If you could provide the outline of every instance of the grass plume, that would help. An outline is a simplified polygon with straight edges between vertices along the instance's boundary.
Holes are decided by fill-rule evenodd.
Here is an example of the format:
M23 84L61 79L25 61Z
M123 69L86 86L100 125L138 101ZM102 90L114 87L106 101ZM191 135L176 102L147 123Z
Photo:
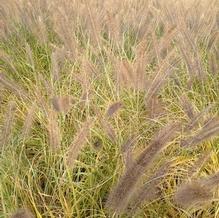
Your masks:
M27 209L20 209L12 215L11 218L34 218L35 216Z
M117 102L116 102L110 105L107 110L106 115L107 117L111 117L122 107L122 103L119 101Z
M49 142L49 144L52 150L55 150L53 151L60 149L61 143L61 133L58 120L58 114L55 112L51 110L48 111L47 120L47 127Z
M31 108L28 108L27 114L25 119L24 122L22 130L22 135L24 139L30 134L33 123L35 119L36 112L36 108L37 108L35 103L34 103L29 107Z
M68 167L73 168L74 166L75 161L78 157L79 153L85 144L88 137L91 129L94 124L95 119L93 118L88 118L90 119L86 120L78 131L73 141L69 147L69 149L67 153L67 158L66 163Z
M174 123L173 123L164 127L161 131L157 133L152 141L148 147L138 156L136 160L133 164L120 179L117 185L112 191L109 196L107 203L107 207L111 208L113 210L118 213L123 213L126 208L127 208L129 201L133 195L135 191L136 186L139 180L143 174L150 166L153 161L165 146L166 145L176 136L177 128L178 124Z
M190 146L194 146L202 142L215 136L219 133L219 121L217 117L213 118L210 118L202 128L202 129L198 131L195 135L190 137L183 141L182 142L181 146L186 147Z
M72 97L70 96L56 96L52 98L52 104L54 109L58 112L63 112L67 113L70 109L72 105L73 101Z
M180 186L177 191L175 195L175 199L176 203L185 208L190 207L198 206L198 204L202 204L207 202L211 200L213 198L213 194L211 190L207 187L202 185L200 182L194 181L193 182Z
M6 114L4 119L5 119L2 127L1 136L1 145L3 146L7 145L7 144L9 141L11 135L14 122L15 117L16 103L14 101L10 101L8 104L8 106Z

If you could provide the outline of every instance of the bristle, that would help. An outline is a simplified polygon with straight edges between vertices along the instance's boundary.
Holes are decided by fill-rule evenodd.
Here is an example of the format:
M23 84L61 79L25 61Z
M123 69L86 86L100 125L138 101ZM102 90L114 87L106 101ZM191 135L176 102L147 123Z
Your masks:
M146 169L148 169L153 161L165 146L168 142L169 142L175 137L176 133L178 130L177 126L179 125L175 123L168 125L161 130L155 137L150 144L139 156L133 164L126 172L121 178L118 184L110 194L110 195L107 202L107 207L111 208L112 209L117 213L123 213L125 209L126 209L133 194L136 188L136 185Z
M11 218L34 218L35 216L27 209L20 209L12 215Z
M105 16L107 16L106 21L107 29L109 33L110 38L112 38L112 40L116 43L118 43L122 41L122 36L120 28L120 23L121 21L119 20L119 16L115 16L109 11L107 11L107 15Z
M157 95L159 91L165 83L165 82L168 77L172 73L173 69L173 66L174 64L175 65L178 63L179 59L175 57L175 53L173 51L171 52L170 52L166 58L165 58L160 66L160 67L149 88L147 94L145 98L146 105L147 107L148 102L151 102L151 99L157 96ZM170 59L173 64L172 66L171 64L170 66Z
M121 108L123 104L119 101L120 102L116 102L110 105L107 110L106 115L107 117L111 117Z
M22 130L22 134L23 138L26 138L30 133L35 117L36 108L36 104L34 103L33 103L28 110L27 115L24 122Z
M57 51L56 51L52 53L51 58L51 71L52 79L54 82L58 81L60 77L60 72L58 71L60 71L58 62Z
M217 118L213 118L215 119L210 118L209 120L202 129L195 134L195 135L188 138L182 142L181 146L185 147L190 146L194 146L202 142L215 136L219 134L219 119Z
M148 100L147 105L147 106L149 118L153 119L156 118L157 118L165 114L165 108L161 99L160 99L156 96L154 96L154 97L150 99L150 103Z
M204 115L208 113L210 109L212 109L213 104L212 106L212 104L208 106L194 116L188 124L187 126L186 124L185 131L187 132L191 131L193 129L198 126L198 124L202 122L203 120Z
M134 72L134 76L133 87L137 90L144 91L146 88L147 82L145 74L145 66L144 64L146 59L144 55L142 53L141 56L137 57L134 63L134 64L133 68L135 69Z
M20 87L13 81L9 79L2 73L0 73L0 83L2 83L4 87L11 91L16 95L19 97L26 98L27 98L27 95L26 95L24 90Z
M35 69L35 67L33 55L30 45L27 43L25 43L25 47L28 63L29 61L30 66L34 69Z
M110 123L109 121L104 118L101 118L99 119L101 126L107 135L113 142L115 141L117 136L116 137L116 133L113 127Z
M116 77L117 85L121 87L133 88L134 74L133 67L128 61L124 60L116 60L116 63L113 63L117 66L115 70L116 70Z
M70 109L72 105L73 101L73 98L70 96L56 96L52 98L52 104L54 109L58 112L63 112L67 113Z
M83 123L82 127L78 131L73 141L69 147L69 149L67 153L67 158L66 163L68 167L72 168L74 167L74 163L75 161L78 157L79 153L85 144L91 129L93 125L95 120L94 118L91 118L89 119Z
M188 117L188 118L192 120L195 116L195 114L193 106L191 102L186 95L182 95L181 98L181 104L183 108L183 109Z
M100 22L97 21L97 16L94 16L95 11L94 13L95 8L91 8L90 5L91 4L87 1L85 1L86 8L87 10L87 14L88 14L90 19L91 35L91 39L94 44L94 45L99 46L101 41L100 34L101 30L100 26Z
M180 206L185 208L190 207L201 205L213 199L213 194L211 190L207 187L196 181L193 181L193 182L180 186L176 192L174 199L176 203Z
M159 131L157 135L155 135L154 139L153 139L148 148L147 148L142 152L137 161L137 164L143 167L149 166L147 165L151 163L151 162L156 156L156 155L160 153L160 151L164 148L167 143L173 140L176 136L177 131L179 131L179 124L177 123L173 123L169 124Z
M207 187L212 188L212 189L219 184L219 172L216 172L216 173L206 178L201 179L202 184L206 186Z
M5 146L9 142L10 136L12 132L13 125L15 116L16 104L14 101L10 101L8 104L8 108L2 128L1 135L1 146Z
M125 141L124 142L121 146L121 152L123 159L125 167L125 170L129 170L129 169L134 163L133 150L133 146L136 142L137 140L136 136L133 135L131 136Z
M198 157L198 158L193 164L190 168L188 172L188 178L192 178L192 177L196 176L196 174L200 171L203 166L208 160L210 158L211 152L207 151L209 152L205 152Z
M116 141L116 133L113 127L109 121L106 117L102 115L101 111L96 107L95 106L94 110L100 124L107 136L114 142Z
M61 68L67 55L66 52L66 51L64 47L58 47L54 45L52 45L53 49L53 51L51 55L51 66L50 73L51 71L51 76L53 83L54 83L60 80L61 76Z
M123 153L130 149L136 142L137 141L137 137L134 135L130 136L127 140L125 140L121 146L121 152Z
M135 196L131 199L131 203L129 207L129 210L131 210L133 214L141 204L152 201L160 197L160 193L161 191L158 187L161 181L164 177L168 171L170 167L170 162L165 162L167 163L163 163L158 169L153 176L151 176L145 184L136 192Z
M58 116L57 113L51 110L49 112L48 110L47 123L47 128L49 140L49 144L52 150L55 151L59 149L61 145L61 134L58 120Z

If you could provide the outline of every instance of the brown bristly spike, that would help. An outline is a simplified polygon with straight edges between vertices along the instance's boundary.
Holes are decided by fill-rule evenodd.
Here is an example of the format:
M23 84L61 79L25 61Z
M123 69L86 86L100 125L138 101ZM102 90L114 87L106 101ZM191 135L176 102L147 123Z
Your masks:
M27 115L24 122L22 130L22 136L24 139L29 136L29 135L31 131L32 126L35 118L36 108L37 108L36 103L33 103L30 107L29 109L28 107Z
M56 96L52 98L52 104L54 109L58 112L63 112L67 113L70 109L72 105L73 101L73 98L70 96Z
M110 12L112 11L107 10L107 15L106 13L107 18L106 18L107 20L106 21L107 29L109 33L109 37L115 42L113 43L118 43L122 41L122 37L120 24L119 16L115 15L112 15L114 14Z
M209 151L205 151L204 153L200 155L190 168L188 171L188 178L191 178L196 176L204 165L209 159L211 155L211 152Z
M91 88L89 86L89 89L86 88L85 90L84 88L80 98L80 102L82 106L83 107L84 107L89 104L90 101L92 97L93 92Z
M101 126L104 130L108 137L114 142L116 139L116 135L115 131L113 127L108 120L107 120L103 117L104 118L100 118L99 121L101 125Z
M35 67L33 55L30 45L26 42L25 45L26 54L27 58L29 64L31 65L32 69L35 69Z
M5 88L11 91L16 95L19 97L26 98L28 98L25 92L22 88L18 86L16 82L12 81L12 80L7 78L3 73L0 73L0 83L2 83Z
M134 67L133 68L135 69L133 74L134 74L133 88L137 90L144 91L146 88L148 81L146 80L145 73L145 65L146 57L142 54L141 56L136 58L134 63Z
M215 43L215 41L216 43L219 38L219 31L215 31L208 42L207 46L209 47L207 48L211 50Z
M78 74L74 75L75 80L79 82L82 88L81 101L84 104L82 105L86 105L88 104L93 92L92 91L92 81L98 77L99 76L98 71L98 70L94 65L88 58L84 57L80 61L81 63L80 74Z
M112 140L111 141L115 142L117 136L116 135L115 131L113 127L107 118L108 117L103 116L100 110L96 107L95 106L94 110L100 124L103 129L108 137Z
M193 207L201 205L207 202L212 200L213 196L213 194L212 190L198 181L192 181L192 182L185 184L181 185L176 192L174 198L175 202L180 206L184 208Z
M175 122L168 124L159 131L157 135L155 135L154 139L153 139L148 148L145 149L140 155L137 161L137 164L144 167L148 166L152 161L160 152L165 146L168 142L172 141L176 136L177 131L179 131L180 127L179 123Z
M202 66L201 63L201 58L199 54L197 46L194 42L195 41L193 36L191 35L190 31L185 30L185 28L179 28L179 33L180 31L179 37L178 44L180 48L182 55L183 55L187 65L189 72L192 76L194 79L194 77L198 77L199 79L203 79L205 75L204 76L204 71ZM183 21L182 24L183 27L185 25Z
M124 166L125 166L125 170L129 170L132 166L134 162L133 152L131 148L130 148L125 152L124 152L122 156L123 156Z
M5 146L9 142L10 136L12 132L13 124L15 116L16 104L14 101L10 101L8 104L8 106L6 114L4 119L5 119L3 124L1 134L1 138L0 143L1 141L1 147Z
M12 57L5 52L4 50L0 49L0 58L2 62L3 60L3 63L8 65L12 71L17 72L17 70L13 62L14 62Z
M57 51L53 51L55 52L52 52L51 57L51 74L53 82L55 82L59 80L60 76L59 74L60 74L59 64L58 62Z
M195 116L194 108L191 102L188 97L184 94L183 94L180 99L180 101L184 111L188 117L188 118L192 120Z
M214 173L213 175L209 176L206 178L200 179L200 180L204 186L205 185L207 187L212 188L212 189L219 184L219 172Z
M69 147L69 149L67 153L67 158L66 163L69 168L73 168L74 166L75 160L77 159L80 152L83 147L86 143L86 141L89 135L91 129L94 124L95 120L95 118L88 118L82 125L81 127L76 134L76 135L73 141Z
M58 119L58 115L55 111L51 110L47 111L47 128L49 140L49 144L51 147L52 151L56 151L56 150L60 149L61 143L61 134Z
M144 55L142 54L141 56L136 58L134 62L135 63L131 63L126 60L117 60L116 67L117 65L118 69L115 69L117 74L117 78L116 78L119 85L122 86L129 88L132 88L136 90L145 90L146 87L148 82L145 77L144 60L146 59Z
M54 15L53 13L53 18L56 25L54 27L55 31L58 35L64 44L64 47L66 51L66 54L70 60L76 60L78 53L78 46L77 41L72 29L72 25L69 25L69 22L68 17L65 13L65 9L64 11L63 8L59 7L58 9L57 6ZM71 22L70 24L72 24Z
M169 77L173 70L173 66L177 64L178 63L180 59L175 57L175 52L173 51L171 51L166 58L162 61L161 65L148 90L145 99L146 105L148 105L151 101L152 98L156 97L158 93L165 83L166 79ZM172 64L168 63L170 62L171 59Z
M91 40L95 47L96 46L100 46L101 41L100 32L101 34L101 29L100 22L97 18L97 16L95 16L95 12L94 11L95 9L90 7L90 3L87 1L85 1L85 5L86 7L87 13L89 16L91 32Z
M130 149L137 141L137 137L134 135L131 136L126 140L124 142L121 146L121 152L123 153Z
M169 49L170 46L171 48L171 43L175 38L177 31L176 26L171 26L173 27L170 27L163 37L161 39L159 42L158 46L159 50L158 48L160 58L162 59L166 57L168 49Z
M121 101L117 101L119 102L116 102L110 105L107 110L106 115L108 117L112 117L118 110L122 108L123 105Z
M83 57L81 61L81 63L82 75L87 76L88 79L91 80L91 78L99 76L99 74L98 76L99 72L97 68L87 57Z
M42 16L38 15L36 20L36 24L35 28L32 28L33 33L36 35L41 43L44 44L48 41L48 36L47 29L44 18Z
M19 209L10 217L13 218L34 218L35 216L27 209Z
M161 99L160 99L156 96L152 98L151 97L150 103L149 101L147 106L148 108L148 113L150 118L153 119L162 115L165 114L165 108L163 103Z
M33 95L34 100L35 98L36 103L36 107L37 107L43 111L45 115L47 115L49 110L50 110L50 106L45 95L42 91L42 90L35 88ZM34 87L36 87L40 84L38 84Z
M39 73L38 75L37 73L37 81L40 85L41 83L45 89L48 96L50 97L54 96L54 87L53 83L50 82L52 81L48 81L43 74Z
M131 200L130 206L129 207L132 213L136 213L135 212L140 205L146 202L152 201L160 197L160 191L159 187L158 187L161 181L165 176L170 169L171 165L171 162L165 162L167 163L163 163L157 170L154 175L150 177L146 183L137 191L135 195Z
M132 166L134 162L133 154L132 150L133 152L133 146L136 142L137 141L137 137L133 135L131 136L125 141L124 142L121 146L121 152L123 157L124 163L126 170L127 170Z
M1 18L0 23L0 30L1 28L0 36L2 39L6 39L8 30L7 29L6 21L5 23Z
M116 187L113 189L108 198L106 206L111 209L115 212L119 214L123 213L127 207L131 198L135 192L137 183L144 173L151 165L154 160L166 146L166 145L176 137L176 134L179 129L179 123L171 123L163 128L156 134L154 138L150 144L139 156L133 164L125 173L120 179Z
M215 53L211 52L213 53L208 56L210 56L209 59L209 66L210 74L211 72L214 76L218 71L219 73L219 63Z
M219 118L215 117L216 118L210 118L207 123L203 126L201 130L198 131L195 135L188 138L181 143L181 146L186 147L190 146L194 146L202 142L215 136L219 134Z
M50 45L53 47L53 51L51 55L51 74L52 80L54 83L59 80L61 76L60 73L62 65L66 57L67 56L66 51L63 47L57 47L53 45Z
M148 47L149 47L146 42L146 39L145 39L141 41L140 41L138 45L136 46L135 51L136 58L137 58L141 57L145 62L148 61L148 57L149 59L147 52L148 54Z
M126 60L116 60L117 69L115 69L116 71L116 77L117 85L120 86L129 88L133 87L134 76L134 72L131 64Z
M201 123L202 120L201 119L205 116L203 115L207 114L210 109L212 109L213 104L212 106L212 104L208 106L204 109L198 113L193 117L189 123L185 128L185 131L188 132L195 128L195 126L196 128L198 124Z

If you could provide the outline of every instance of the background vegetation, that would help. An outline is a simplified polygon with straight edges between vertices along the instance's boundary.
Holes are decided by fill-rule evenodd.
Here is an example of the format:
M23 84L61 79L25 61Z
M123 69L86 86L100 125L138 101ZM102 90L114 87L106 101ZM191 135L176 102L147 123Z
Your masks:
M0 0L0 122L1 126L0 149L0 217L19 217L23 218L38 217L92 218L97 217L143 217L154 218L219 217L218 185L219 181L219 148L218 144L219 124L218 111L219 103L219 49L218 30L219 20L217 0L179 1L167 0L163 1L153 0L79 0Z

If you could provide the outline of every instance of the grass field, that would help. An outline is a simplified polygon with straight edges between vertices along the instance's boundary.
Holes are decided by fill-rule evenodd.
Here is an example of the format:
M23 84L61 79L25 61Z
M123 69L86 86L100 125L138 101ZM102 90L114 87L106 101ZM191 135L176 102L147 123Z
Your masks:
M25 218L75 218L127 217L142 218L219 218L219 213L219 79L219 2L215 0L162 0L59 0L0 0L0 156L0 217Z

